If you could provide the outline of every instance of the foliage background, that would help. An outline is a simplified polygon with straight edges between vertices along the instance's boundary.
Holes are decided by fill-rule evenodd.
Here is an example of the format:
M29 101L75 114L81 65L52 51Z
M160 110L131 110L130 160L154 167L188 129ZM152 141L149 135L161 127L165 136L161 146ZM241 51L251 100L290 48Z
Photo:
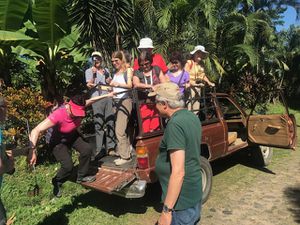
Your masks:
M299 14L300 0L276 0L260 1L256 0L236 1L229 2L220 0L205 1L199 0L117 0L105 0L101 1L93 0L82 1L76 0L38 0L34 1L2 0L0 4L1 13L0 18L0 77L4 79L7 86L19 87L25 85L40 91L47 100L59 100L66 94L71 85L82 89L84 85L84 71L87 59L93 50L97 50L103 53L106 66L111 67L110 62L111 53L118 49L126 49L136 58L138 42L140 38L147 36L153 39L155 47L154 51L162 54L168 63L168 54L175 50L182 50L187 55L195 45L202 44L211 53L205 62L207 75L218 84L218 91L230 92L236 95L245 106L253 105L257 92L262 92L266 95L262 99L271 101L274 97L268 94L269 90L275 87L286 88L288 96L300 96L298 71L300 34L299 27L292 27L286 31L276 32L276 25L283 23L282 16L288 6L294 7Z

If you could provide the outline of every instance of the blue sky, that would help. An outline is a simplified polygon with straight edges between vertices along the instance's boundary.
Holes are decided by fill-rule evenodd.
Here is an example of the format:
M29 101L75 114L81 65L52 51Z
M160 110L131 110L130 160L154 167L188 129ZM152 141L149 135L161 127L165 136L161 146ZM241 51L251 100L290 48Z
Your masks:
M296 12L294 8L290 7L289 6L284 14L284 18L283 18L285 22L284 26L278 26L276 27L278 31L285 29L288 29L290 25L294 24L300 26L300 20L297 20L296 22Z

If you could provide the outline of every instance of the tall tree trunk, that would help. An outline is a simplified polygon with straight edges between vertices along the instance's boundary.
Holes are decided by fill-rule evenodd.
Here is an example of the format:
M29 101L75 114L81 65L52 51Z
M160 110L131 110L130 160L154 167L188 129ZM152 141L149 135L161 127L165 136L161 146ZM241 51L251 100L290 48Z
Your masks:
M41 87L42 85L42 94L45 99L49 101L52 101L57 98L58 94L56 90L55 81L55 74L51 73L51 72L43 62L40 62L39 66L37 68L42 78Z
M1 56L0 57L0 69L1 67L0 74L0 78L2 78L6 86L10 86L12 85L11 80L11 75L10 71L12 64L11 65L12 59L13 58L8 55L10 54L5 54Z
M119 51L121 50L121 43L120 45L121 39L120 41L121 37L121 34L120 36L119 32L116 33L115 41L116 45L116 49Z

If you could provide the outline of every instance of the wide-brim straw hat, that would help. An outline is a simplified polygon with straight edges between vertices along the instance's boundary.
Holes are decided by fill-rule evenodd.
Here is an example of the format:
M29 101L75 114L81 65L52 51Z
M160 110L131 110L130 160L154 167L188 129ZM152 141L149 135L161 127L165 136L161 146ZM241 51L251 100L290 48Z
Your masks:
M210 53L206 51L204 46L200 45L198 45L194 47L194 50L189 53L192 55L193 55L198 51L202 52L205 56L206 56Z

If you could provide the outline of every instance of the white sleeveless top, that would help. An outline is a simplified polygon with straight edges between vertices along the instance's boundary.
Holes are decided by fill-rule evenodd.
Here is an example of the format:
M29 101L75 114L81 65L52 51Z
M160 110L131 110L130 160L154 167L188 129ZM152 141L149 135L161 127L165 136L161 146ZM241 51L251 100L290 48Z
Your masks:
M124 73L119 73L121 74L115 74L113 77L112 81L117 82L121 84L126 84L126 82L124 78ZM113 97L117 99L125 98L129 97L128 91L127 93L123 93L115 96ZM118 87L113 87L113 91L116 92L126 91L129 89L126 89Z

